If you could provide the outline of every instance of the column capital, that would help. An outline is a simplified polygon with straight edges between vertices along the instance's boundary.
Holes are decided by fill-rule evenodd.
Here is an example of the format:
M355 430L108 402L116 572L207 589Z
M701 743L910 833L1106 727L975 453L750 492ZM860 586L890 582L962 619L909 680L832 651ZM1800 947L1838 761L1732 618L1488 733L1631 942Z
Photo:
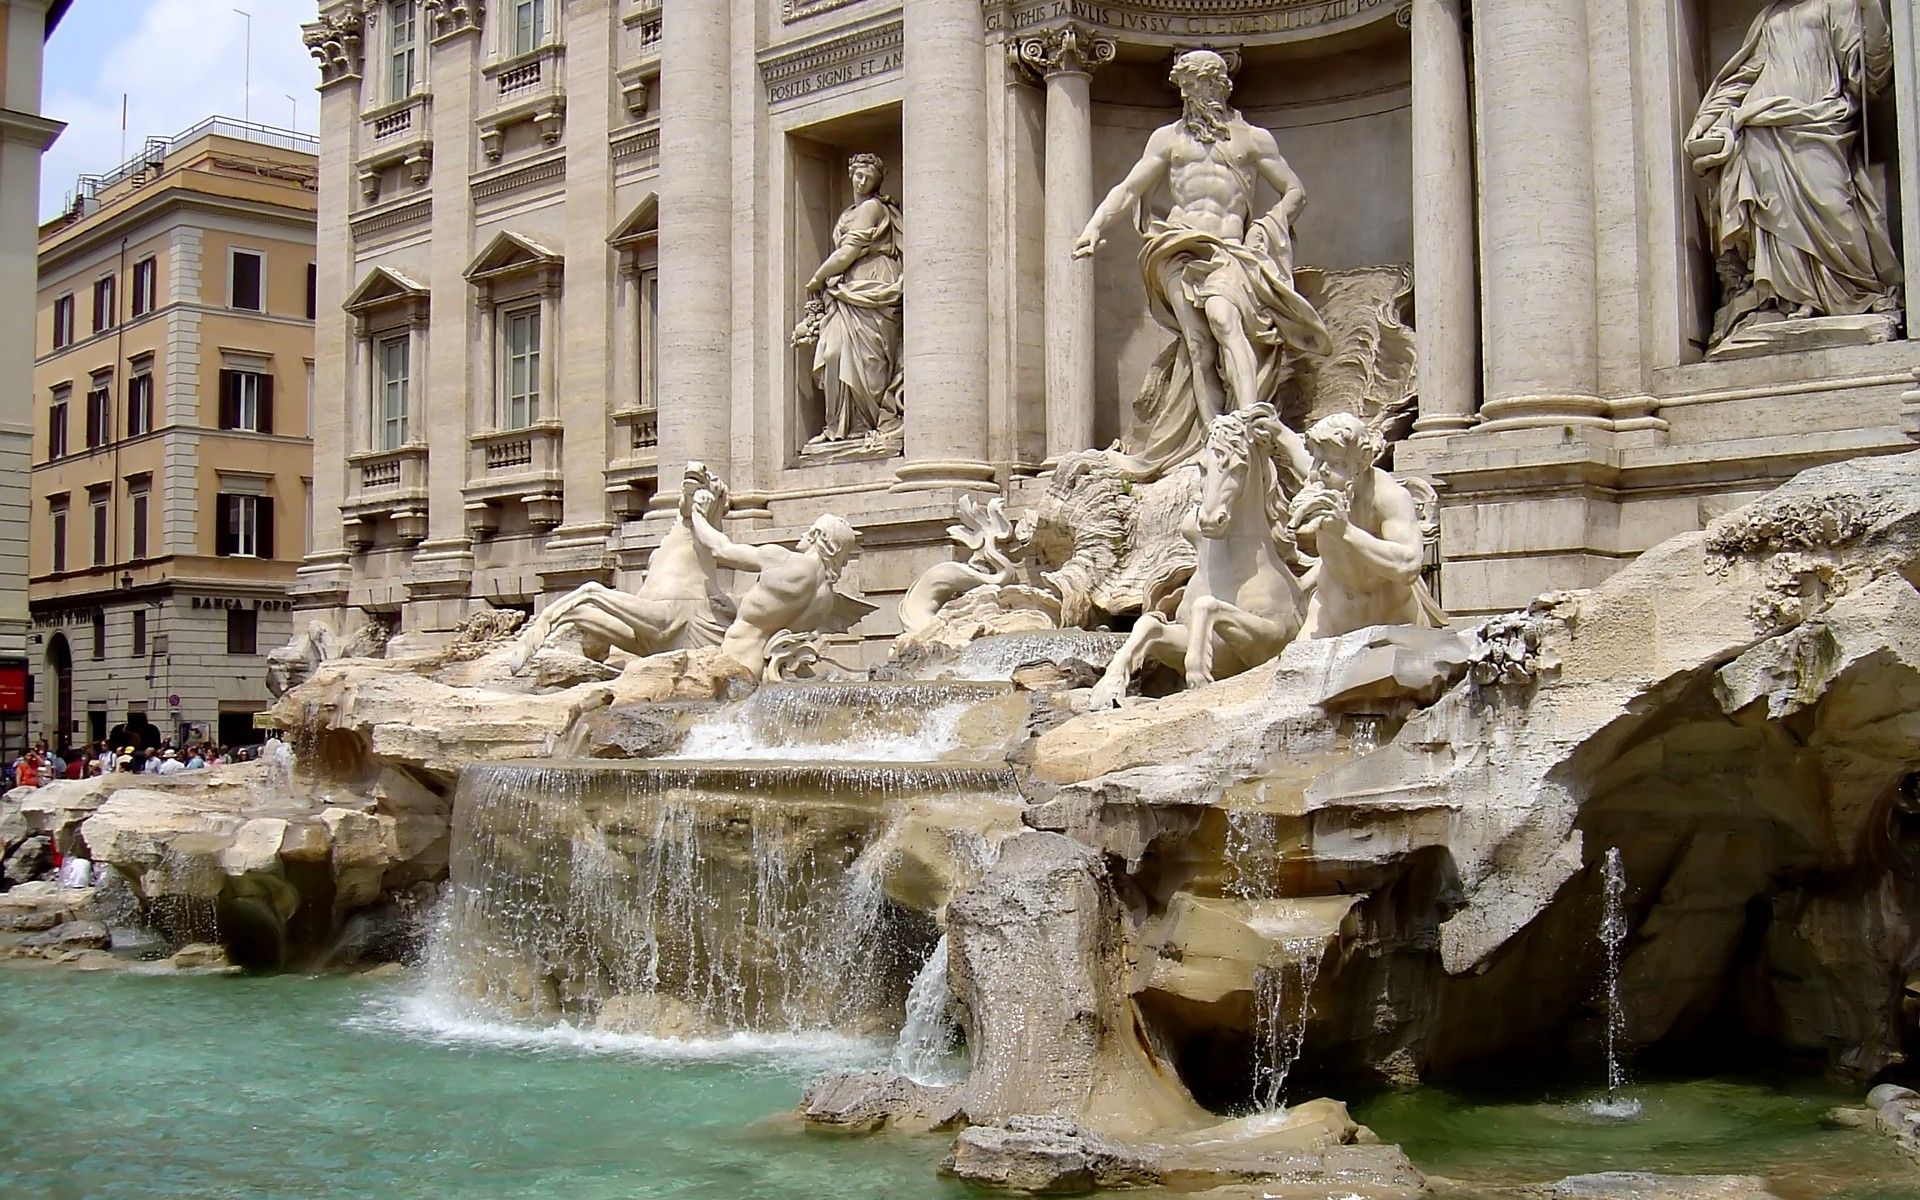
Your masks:
M1009 43L1009 55L1015 65L1040 78L1060 73L1090 74L1093 70L1114 60L1117 54L1117 43L1083 25L1069 21L1049 28L1022 35Z

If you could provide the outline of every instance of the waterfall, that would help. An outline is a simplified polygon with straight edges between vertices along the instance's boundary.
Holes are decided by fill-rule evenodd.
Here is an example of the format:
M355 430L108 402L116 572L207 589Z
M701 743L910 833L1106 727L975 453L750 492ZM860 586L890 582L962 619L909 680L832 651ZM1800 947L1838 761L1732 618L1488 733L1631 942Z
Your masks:
M690 1038L725 1032L890 1031L906 997L909 967L896 961L917 935L881 893L879 878L858 861L898 800L928 793L1005 793L1013 784L1004 769L889 764L862 766L659 763L476 765L463 772L455 805L450 899L429 953L429 991L442 1003L475 1015L593 1023L615 1014L644 1032Z
M912 982L906 1003L905 1020L893 1050L892 1067L897 1073L917 1083L936 1086L957 1083L965 1078L965 1067L957 1055L961 1034L950 1013L949 966L949 942L944 933Z
M932 762L960 748L959 726L963 716L975 706L1005 696L1006 688L963 681L847 684L771 684L691 727L672 759L728 762L832 759L845 762Z
M1621 1094L1628 1081L1624 1059L1625 1015L1621 992L1621 973L1628 926L1624 908L1626 880L1621 852L1616 846L1606 852L1604 870L1604 909L1598 935L1605 949L1607 1016L1606 1044L1608 1101L1617 1108L1622 1102Z
M1077 658L1097 668L1104 668L1126 641L1125 634L1074 629L1039 631L992 636L975 640L963 648L951 662L938 670L939 675L956 680L1009 681L1014 670L1024 664L1037 661L1061 662L1068 658Z
M1379 740L1382 718L1376 715L1360 714L1352 717L1352 726L1349 744L1352 757L1359 758L1375 752L1379 747Z
M1282 942L1283 961L1255 970L1255 1008L1254 1099L1261 1109L1272 1113L1284 1108L1288 1075L1301 1057L1312 1007L1311 995L1318 978L1327 943L1322 938L1298 938Z

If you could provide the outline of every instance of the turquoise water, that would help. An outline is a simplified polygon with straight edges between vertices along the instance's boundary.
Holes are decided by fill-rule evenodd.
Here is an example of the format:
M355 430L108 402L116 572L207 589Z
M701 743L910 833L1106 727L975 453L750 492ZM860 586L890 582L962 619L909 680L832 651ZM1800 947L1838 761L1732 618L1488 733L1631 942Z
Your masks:
M0 1196L91 1197L551 1197L635 1200L953 1200L973 1194L933 1173L949 1139L810 1134L786 1119L807 1079L822 1068L879 1062L881 1048L821 1038L757 1039L688 1046L617 1037L453 1023L419 1007L407 980L283 976L197 979L0 966ZM1609 1169L1766 1174L1783 1200L1917 1200L1920 1174L1874 1135L1822 1126L1821 1113L1858 1095L1802 1082L1709 1080L1636 1084L1642 1114L1632 1122L1597 1119L1577 1104L1426 1089L1356 1103L1354 1115L1405 1148L1422 1169L1467 1185L1445 1194L1458 1200L1490 1187Z
M674 1057L643 1039L523 1036L517 1044L502 1031L435 1024L409 1010L405 981L296 977L184 978L5 967L0 981L0 1195L55 1197L563 1197L567 1200L737 1200L831 1196L838 1200L932 1200L969 1194L933 1172L950 1139L848 1138L802 1131L785 1119L809 1077L826 1066L880 1058L872 1047L807 1040L709 1046Z
M1594 1112L1593 1097L1574 1094L1560 1100L1428 1088L1383 1096L1352 1105L1353 1114L1386 1141L1399 1143L1424 1172L1463 1182L1502 1185L1550 1181L1570 1175L1604 1171L1648 1171L1677 1174L1756 1174L1766 1177L1781 1200L1915 1200L1920 1197L1920 1168L1907 1162L1885 1140L1869 1132L1828 1127L1821 1117L1834 1106L1861 1104L1862 1092L1800 1078L1657 1080L1635 1083L1625 1092L1640 1108L1632 1119L1607 1118Z

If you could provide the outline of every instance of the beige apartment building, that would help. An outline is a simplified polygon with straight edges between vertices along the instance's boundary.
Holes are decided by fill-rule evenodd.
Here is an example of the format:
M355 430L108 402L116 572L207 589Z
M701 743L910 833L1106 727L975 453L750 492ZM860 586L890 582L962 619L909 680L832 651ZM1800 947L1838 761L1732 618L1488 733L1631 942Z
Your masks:
M149 138L142 153L103 176L83 176L70 211L40 228L29 548L34 728L52 740L97 738L138 712L167 733L252 741L251 716L266 703L265 655L291 636L289 584L306 547L311 472L316 146L305 135L214 117L173 138Z
M1017 511L1040 502L1053 461L1121 437L1173 335L1150 314L1135 232L1121 219L1089 260L1071 253L1094 205L1183 110L1168 70L1183 50L1216 49L1233 75L1232 105L1273 136L1307 191L1291 249L1331 297L1344 280L1412 279L1371 321L1418 344L1408 419L1393 464L1438 486L1444 599L1459 614L1509 609L1546 590L1595 584L1635 554L1824 461L1903 449L1920 407L1904 289L1878 298L1873 312L1737 351L1717 346L1717 294L1730 280L1711 250L1686 132L1717 75L1746 45L1763 0L1473 0L1392 0L518 0L324 0L305 37L319 66L322 118L314 547L294 588L298 603L352 624L371 616L428 639L484 606L535 607L586 579L631 585L662 534L684 462L702 460L733 485L732 535L790 541L824 510L846 515L863 534L850 582L880 606L859 632L887 638L897 598L929 564L952 556L944 532L963 493L1001 493ZM858 193L854 156L878 156L900 281L894 420L849 432L795 338ZM1912 281L1920 264L1920 104L1916 100L1916 0L1890 0L1864 92L1858 178L1872 179Z
M33 411L33 314L41 155L64 127L41 114L43 47L69 5L67 0L0 0L0 754L17 753L27 736L27 536Z

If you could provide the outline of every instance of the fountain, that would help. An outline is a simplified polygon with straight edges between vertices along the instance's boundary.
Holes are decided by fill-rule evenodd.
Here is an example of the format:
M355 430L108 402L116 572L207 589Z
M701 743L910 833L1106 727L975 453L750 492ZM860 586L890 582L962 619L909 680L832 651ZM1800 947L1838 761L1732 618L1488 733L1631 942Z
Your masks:
M1604 908L1597 933L1605 952L1606 1036L1606 1098L1586 1106L1595 1115L1616 1119L1630 1119L1639 1115L1641 1104L1623 1093L1627 1083L1625 1038L1626 1019L1621 990L1621 977L1624 949L1629 930L1625 908L1626 876L1620 847L1608 847L1604 858L1603 875Z

